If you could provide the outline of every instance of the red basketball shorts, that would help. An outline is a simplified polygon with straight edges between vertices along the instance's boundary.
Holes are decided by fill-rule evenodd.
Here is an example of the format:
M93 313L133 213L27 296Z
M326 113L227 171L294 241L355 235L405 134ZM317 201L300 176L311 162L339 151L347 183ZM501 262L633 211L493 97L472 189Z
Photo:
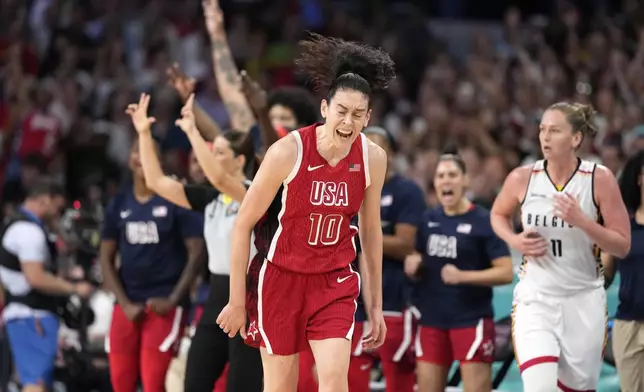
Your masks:
M352 339L354 328L354 318L357 305L356 300L360 291L360 277L350 266L322 274L305 275L284 269L264 260L258 273L255 286L253 286L252 267L249 271L249 292L247 296L247 308L249 319L246 343L255 346L262 345L270 354L283 355L292 355L307 349L309 340L320 340L332 338Z
M186 319L182 308L178 307L163 317L147 310L145 316L140 322L131 322L117 303L114 308L109 335L105 342L109 360L112 389L116 392L133 392L137 390L137 384L140 379L146 392L165 392L165 381L166 373L172 359L176 353L182 336Z
M416 337L415 348L417 360L431 363L447 367L451 366L452 361L492 363L494 359L495 341L495 327L492 319L480 319L476 325L472 327L445 329L420 326Z

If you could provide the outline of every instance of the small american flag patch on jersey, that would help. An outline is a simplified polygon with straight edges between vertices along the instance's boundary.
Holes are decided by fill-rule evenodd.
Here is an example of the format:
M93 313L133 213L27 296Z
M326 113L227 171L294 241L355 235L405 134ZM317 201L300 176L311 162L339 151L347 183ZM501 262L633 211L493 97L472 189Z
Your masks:
M349 169L350 172L355 172L360 171L361 167L361 165L359 164L350 164Z

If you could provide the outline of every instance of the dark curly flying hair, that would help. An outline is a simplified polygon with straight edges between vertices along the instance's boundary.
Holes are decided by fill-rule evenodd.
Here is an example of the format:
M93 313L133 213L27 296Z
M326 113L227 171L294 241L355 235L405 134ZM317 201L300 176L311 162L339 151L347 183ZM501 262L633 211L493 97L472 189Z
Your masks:
M304 88L292 86L288 86L275 89L270 92L268 96L268 109L276 105L281 105L292 110L297 122L299 126L304 126L316 123L319 119L319 108L310 92Z
M299 42L301 51L300 55L295 61L298 71L307 74L316 91L325 92L328 100L332 98L338 89L351 89L359 91L368 96L374 91L386 89L390 81L395 78L395 64L389 55L381 49L377 49L364 44L346 41L337 38L325 37L311 32L311 38Z
M643 151L630 158L625 164L619 179L619 184L622 197L625 205L629 213L635 213L642 203L640 178L643 173L644 163L644 151Z

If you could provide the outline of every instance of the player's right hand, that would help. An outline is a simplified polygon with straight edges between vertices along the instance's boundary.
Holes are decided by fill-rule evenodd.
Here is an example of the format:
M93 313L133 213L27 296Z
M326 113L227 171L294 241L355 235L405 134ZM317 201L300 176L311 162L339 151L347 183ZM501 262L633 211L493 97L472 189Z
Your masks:
M244 305L235 305L228 303L220 313L217 319L217 323L224 332L231 338L232 338L239 332L242 338L246 340L246 310Z
M418 253L414 253L407 256L404 261L404 270L406 275L410 278L416 278L418 274L419 269L422 263L422 256Z
M546 254L548 247L548 242L534 229L527 229L515 236L513 242L510 246L520 252L525 256L532 257L539 257Z
M150 95L143 93L140 96L140 101L136 104L131 104L127 106L126 112L131 118L134 127L138 133L149 132L151 131L151 125L157 120L153 117L148 117L147 113L149 105L150 99Z
M129 304L123 305L121 307L128 320L134 322L139 321L143 318L145 309L143 305L135 304Z
M87 282L80 282L75 284L74 285L74 293L83 299L87 299L88 298L94 293L95 289L95 287L91 284Z
M362 340L362 345L365 350L374 350L381 346L384 342L386 337L387 329L382 310L377 310L373 309L368 312L369 319L368 324L370 331L366 334Z

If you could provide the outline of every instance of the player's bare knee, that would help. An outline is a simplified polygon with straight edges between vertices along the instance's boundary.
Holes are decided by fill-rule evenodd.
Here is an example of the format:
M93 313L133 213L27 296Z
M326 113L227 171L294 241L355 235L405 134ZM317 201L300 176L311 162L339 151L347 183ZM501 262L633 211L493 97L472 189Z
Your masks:
M346 372L337 371L335 372L327 372L324 374L320 374L318 371L319 385L319 392L348 392L348 376Z

